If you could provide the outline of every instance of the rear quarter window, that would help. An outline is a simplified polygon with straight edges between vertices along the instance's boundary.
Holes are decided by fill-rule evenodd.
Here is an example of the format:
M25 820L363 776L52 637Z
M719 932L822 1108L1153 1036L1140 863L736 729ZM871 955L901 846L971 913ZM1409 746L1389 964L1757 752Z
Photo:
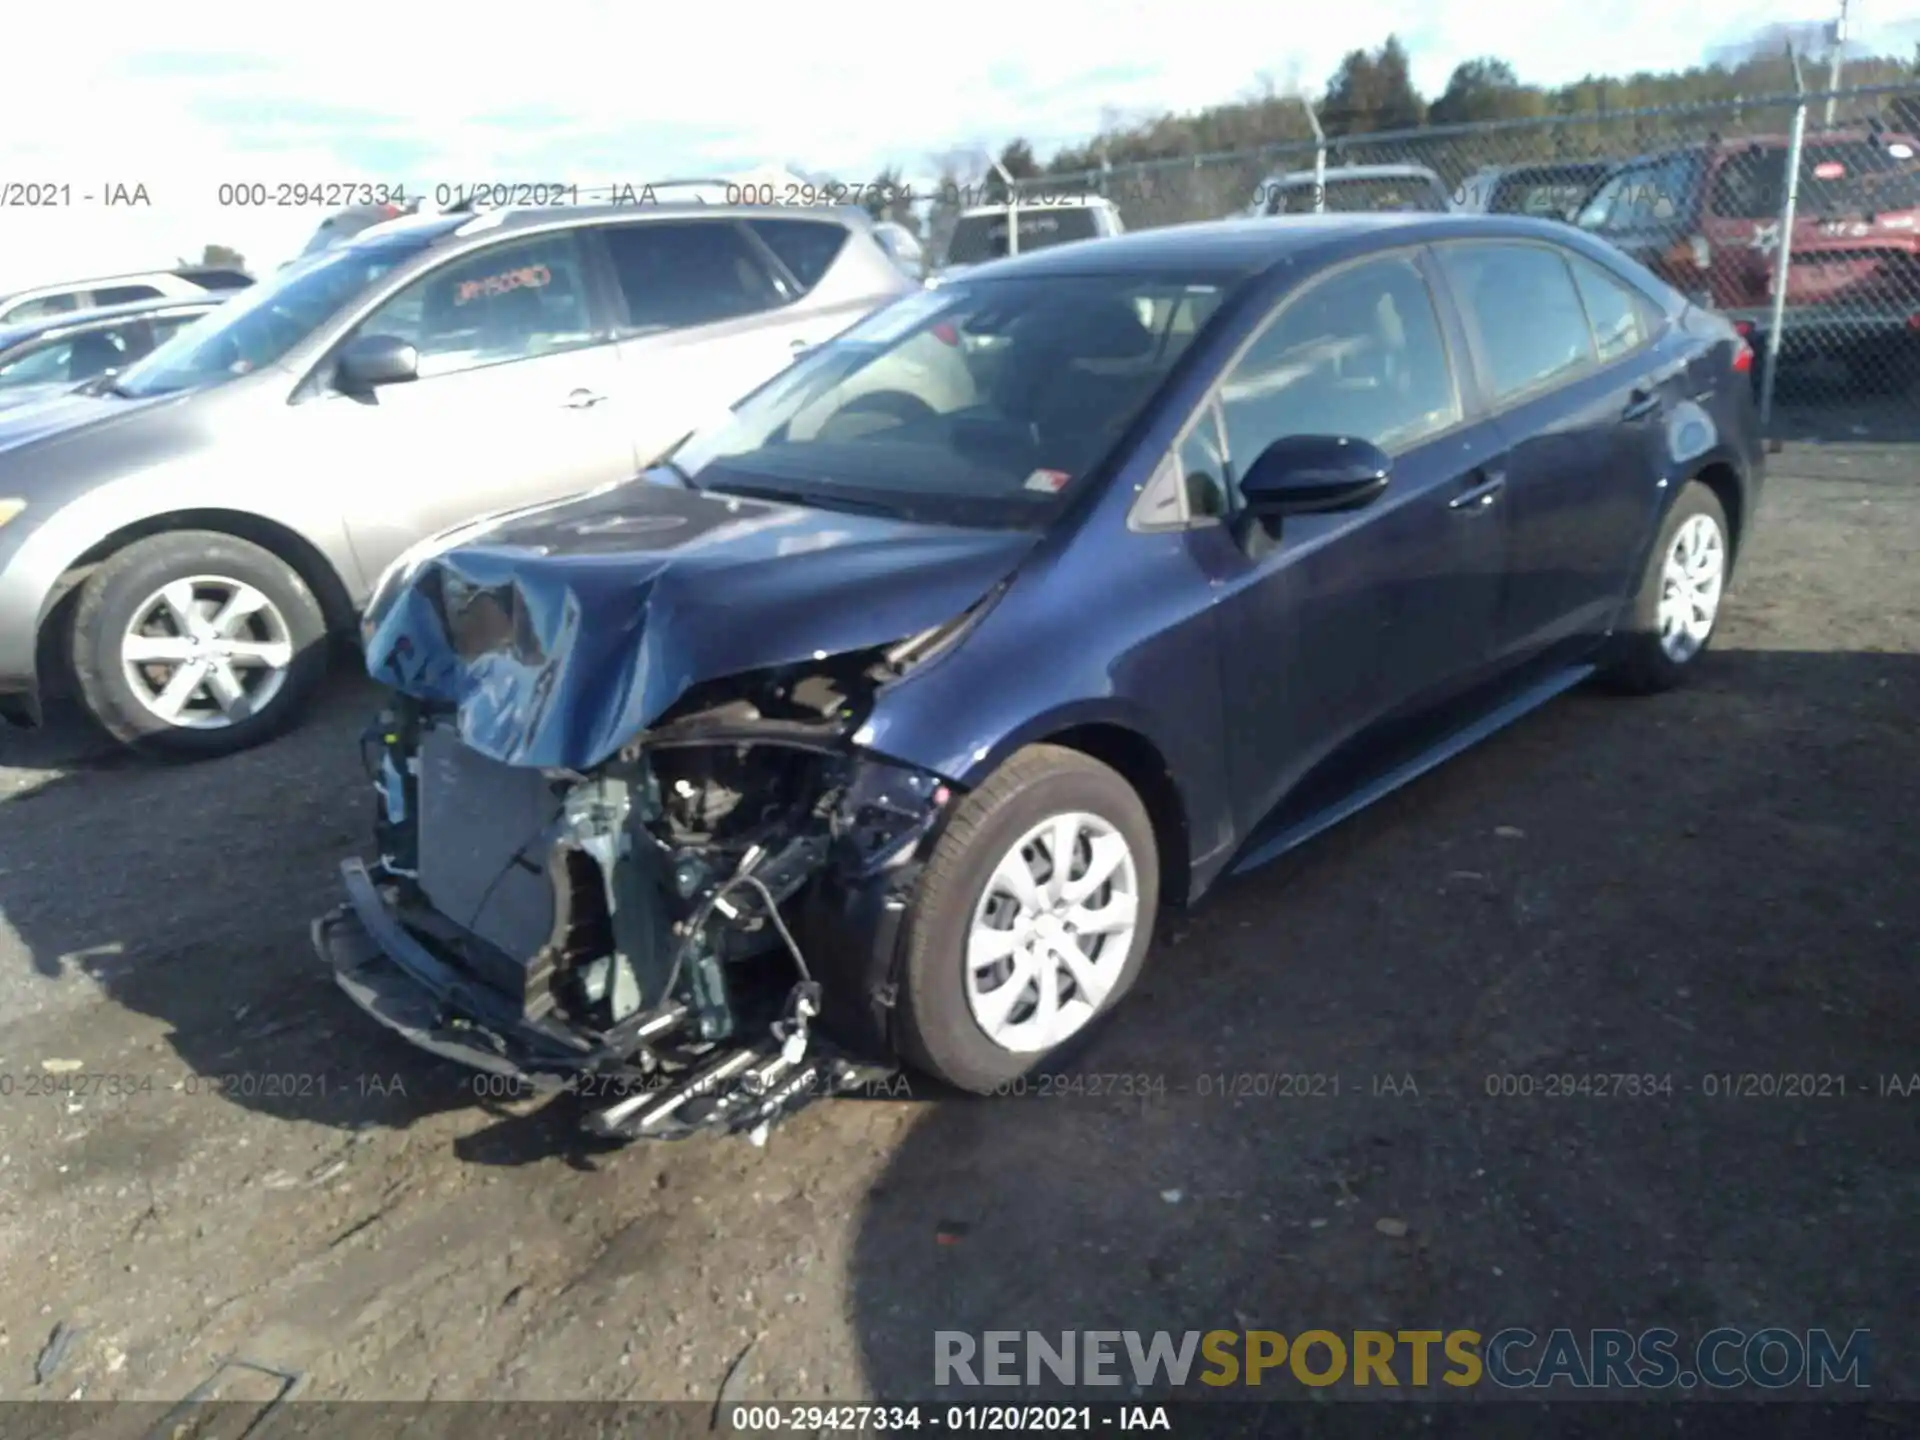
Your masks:
M811 290L822 280L847 244L849 232L845 226L833 221L790 219L757 219L749 222L749 227L780 261L804 290Z

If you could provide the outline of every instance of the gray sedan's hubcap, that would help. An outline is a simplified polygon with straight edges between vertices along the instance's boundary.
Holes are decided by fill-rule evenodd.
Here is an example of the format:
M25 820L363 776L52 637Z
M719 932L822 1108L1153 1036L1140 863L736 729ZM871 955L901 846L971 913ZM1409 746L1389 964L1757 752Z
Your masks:
M1104 1004L1127 961L1139 921L1137 868L1130 846L1114 825L1091 813L1071 812L1052 817L1029 830L997 863L975 908L966 944L966 996L973 1018L990 1040L1012 1053L1036 1053L1053 1048L1083 1027Z
M1695 514L1683 522L1672 538L1663 563L1658 616L1660 643L1668 657L1679 664L1691 660L1705 644L1712 631L1722 593L1725 569L1725 544L1719 527L1709 515Z
M135 611L121 642L122 669L135 697L148 712L173 727L219 729L250 717L269 704L284 684L295 652L285 617L263 592L241 581L222 576L195 576L172 581L148 597Z

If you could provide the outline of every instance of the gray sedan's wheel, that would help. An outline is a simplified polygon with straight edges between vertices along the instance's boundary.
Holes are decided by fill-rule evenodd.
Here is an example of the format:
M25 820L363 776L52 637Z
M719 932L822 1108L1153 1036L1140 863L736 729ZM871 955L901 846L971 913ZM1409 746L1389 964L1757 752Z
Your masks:
M273 554L242 539L213 532L171 532L136 542L113 556L85 582L74 618L73 655L78 686L89 711L117 740L156 752L201 757L238 751L277 735L297 720L324 675L326 628L321 609L301 577Z
M983 1093L1018 1077L1077 1037L1131 988L1145 959L1157 907L1158 859L1151 822L1137 794L1118 773L1077 751L1037 745L1020 752L963 802L924 872L913 909L900 1005L903 1048L915 1064L954 1086Z
M1666 517L1634 599L1630 621L1616 640L1615 654L1604 674L1620 688L1643 693L1668 689L1678 684L1712 641L1729 573L1730 533L1722 503L1710 488L1697 481L1687 483Z

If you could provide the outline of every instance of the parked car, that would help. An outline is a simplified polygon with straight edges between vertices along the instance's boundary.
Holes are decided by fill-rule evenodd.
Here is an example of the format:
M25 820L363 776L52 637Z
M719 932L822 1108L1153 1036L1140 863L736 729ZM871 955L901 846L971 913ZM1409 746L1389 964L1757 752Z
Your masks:
M1780 348L1787 359L1822 357L1844 362L1867 385L1907 378L1920 349L1920 138L1872 130L1827 132L1804 142ZM1757 347L1765 348L1785 197L1787 139L1762 137L1693 145L1642 157L1618 167L1581 206L1575 223L1618 246L1694 300L1736 320Z
M1611 160L1581 160L1484 167L1470 176L1452 196L1454 208L1471 212L1519 214L1569 221L1594 189L1615 167Z
M934 277L941 282L971 267L1015 253L1028 253L1072 242L1109 237L1125 233L1125 226L1116 203L1102 196L1040 197L1013 206L993 205L968 208L958 218ZM1017 224L1009 219L1017 214Z
M12 292L0 297L0 325L9 325L65 314L148 300L195 300L225 296L254 284L253 278L242 270L220 267L190 266L166 271L153 271L67 282Z
M1418 165L1379 164L1330 167L1323 171L1303 170L1277 173L1261 183L1248 210L1251 215L1270 216L1314 213L1316 209L1332 212L1412 211L1442 213L1452 209L1450 194L1437 172ZM1315 206L1316 185L1321 189L1321 203Z
M368 670L393 692L367 743L380 800L377 865L345 864L346 903L314 928L341 987L381 1023L444 1057L540 1084L595 1076L593 1129L617 1138L763 1127L792 1106L903 1061L961 1088L991 1094L1046 1061L1137 982L1158 910L1272 858L1597 672L1632 690L1671 687L1698 666L1759 496L1763 463L1744 341L1618 252L1566 226L1505 217L1371 215L1189 225L1025 254L899 301L765 386L634 482L470 526L415 550L384 577L366 620ZM899 384L877 429L865 374L921 342L972 355L974 386L959 397Z
M375 225L419 213L422 201L372 203L346 207L323 219L300 253L300 257L316 254L341 244Z
M222 302L213 298L193 301L147 301L54 316L0 328L0 410L11 409L66 393L81 383L110 375L146 355L180 329L214 310Z
M374 578L412 542L471 515L625 479L697 424L819 342L912 286L861 226L837 214L624 206L423 217L393 221L277 274L117 376L110 386L0 416L0 697L15 718L37 719L42 684L70 670L84 705L119 740L177 754L212 755L259 742L296 720L319 682L329 633L349 632ZM927 363L960 364L937 344Z

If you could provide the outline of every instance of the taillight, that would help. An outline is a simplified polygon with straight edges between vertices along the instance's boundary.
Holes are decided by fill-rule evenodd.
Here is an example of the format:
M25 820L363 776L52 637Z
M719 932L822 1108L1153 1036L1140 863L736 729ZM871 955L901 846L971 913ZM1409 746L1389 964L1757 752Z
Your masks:
M960 345L960 335L955 326L946 322L942 322L930 327L930 333L943 344L951 347Z
M1735 373L1745 374L1751 371L1754 360L1754 350L1748 338L1751 332L1751 325L1741 325L1736 336L1732 367Z
M1907 316L1906 327L1911 331L1920 332L1920 313L1914 313Z

